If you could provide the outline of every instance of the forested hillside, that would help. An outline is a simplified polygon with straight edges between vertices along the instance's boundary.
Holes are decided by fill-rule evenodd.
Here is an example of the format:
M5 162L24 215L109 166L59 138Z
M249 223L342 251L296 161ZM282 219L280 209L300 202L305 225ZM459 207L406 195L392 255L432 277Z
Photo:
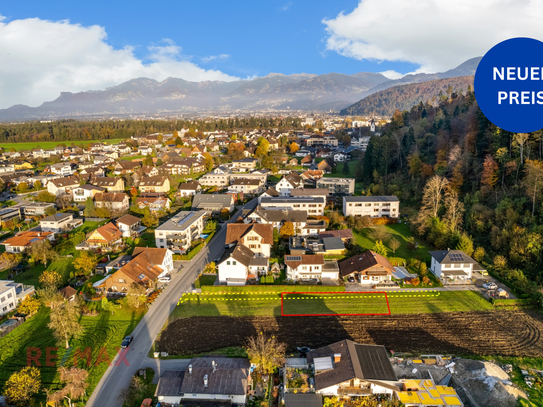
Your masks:
M430 101L431 104L435 104L445 97L449 97L451 92L461 93L460 91L465 92L469 86L473 87L473 76L462 76L436 80L425 82L397 86L380 91L364 98L358 102L342 110L339 114L346 115L356 115L361 116L368 115L373 113L378 115L391 116L397 108L402 111L408 109L421 102Z
M541 201L543 190L543 131L515 134L500 129L489 122L480 110L470 89L465 96L453 94L436 107L421 103L404 112L396 111L391 122L385 128L382 137L372 137L357 174L358 180L363 182L368 195L394 194L402 201L402 213L408 214L411 227L421 236L439 249L456 248L463 250L488 267L490 271L521 291L542 303L541 287L543 280L543 209Z
M0 143L5 142L57 141L64 142L86 140L102 140L124 138L129 138L133 136L142 136L158 132L163 133L172 133L176 130L189 129L192 134L217 130L224 131L277 128L281 130L286 129L301 129L301 118L279 118L251 117L249 118L237 118L225 120L221 119L213 120L178 120L174 121L154 120L97 121L60 120L49 123L42 123L34 121L17 124L0 124Z

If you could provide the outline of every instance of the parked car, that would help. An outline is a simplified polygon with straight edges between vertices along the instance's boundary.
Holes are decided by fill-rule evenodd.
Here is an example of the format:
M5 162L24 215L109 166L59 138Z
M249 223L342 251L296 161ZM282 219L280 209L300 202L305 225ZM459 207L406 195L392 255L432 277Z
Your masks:
M355 278L352 276L350 276L347 278L348 282L353 283L355 282Z
M131 336L126 336L123 340L120 347L124 349L128 347L133 340L133 337Z
M490 282L486 282L488 283L483 284L483 288L489 290L496 290L498 287L496 283Z
M161 277L157 280L162 283L167 283L171 282L171 276L167 275L162 277Z
M307 357L307 353L311 351L313 349L303 346L305 347L297 347L297 350L300 356L300 357L304 358Z

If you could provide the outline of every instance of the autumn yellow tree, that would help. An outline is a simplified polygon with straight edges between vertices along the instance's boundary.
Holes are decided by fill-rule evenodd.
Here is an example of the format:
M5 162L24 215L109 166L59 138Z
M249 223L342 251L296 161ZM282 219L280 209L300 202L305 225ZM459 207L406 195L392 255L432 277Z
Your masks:
M40 284L45 287L46 286L50 286L56 288L57 288L61 285L62 281L62 276L58 273L57 272L52 270L50 271L46 270L40 275L39 280Z
M91 253L87 251L81 251L79 256L73 262L74 268L81 274L86 275L91 273L94 269L99 260Z
M295 232L293 223L289 221L288 221L283 224L280 229L280 233L282 237L287 238L293 236L294 236Z
M292 142L289 147L289 150L291 154L292 154L296 153L299 149L299 147L297 143L296 142Z
M491 155L486 155L483 165L483 170L481 178L481 182L488 191L492 191L498 180L498 163L493 159ZM483 188L483 192L485 192L485 188Z
M73 302L66 302L55 308L53 308L50 314L50 321L47 326L53 331L53 335L58 342L64 342L67 350L69 347L69 341L72 337L76 337L81 333L83 328L79 323L80 314L79 310Z
M9 378L5 385L5 394L10 404L14 404L18 406L28 406L31 398L41 390L41 380L40 371L35 367L26 367L21 370L12 374Z
M256 365L259 371L270 374L278 367L284 363L284 357L286 349L286 345L284 343L280 343L275 336L269 337L261 332L261 333L254 337L249 338L245 347L250 361Z

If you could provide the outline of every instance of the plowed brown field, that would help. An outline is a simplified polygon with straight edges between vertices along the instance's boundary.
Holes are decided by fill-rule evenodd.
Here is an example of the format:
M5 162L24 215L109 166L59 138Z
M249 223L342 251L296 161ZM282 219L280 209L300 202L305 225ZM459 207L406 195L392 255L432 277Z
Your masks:
M227 347L242 346L250 336L263 332L275 335L280 341L285 342L291 351L298 346L320 347L344 339L350 339L360 343L385 345L388 350L408 352L522 356L543 357L543 342L540 337L543 330L543 317L535 311L499 311L497 312L466 312L393 316L344 316L276 317L199 317L183 318L173 321L161 335L159 342L160 350L179 355L197 354Z

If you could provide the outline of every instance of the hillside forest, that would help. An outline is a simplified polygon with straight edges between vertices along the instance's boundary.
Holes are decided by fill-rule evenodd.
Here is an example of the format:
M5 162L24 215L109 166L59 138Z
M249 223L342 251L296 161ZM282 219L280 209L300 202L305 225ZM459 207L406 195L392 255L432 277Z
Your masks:
M452 92L436 106L422 102L403 112L395 111L391 122L384 128L382 137L372 137L357 173L357 180L364 184L364 193L370 195L397 195L402 203L402 213L407 214L410 226L421 237L439 249L461 249L488 268L489 272L507 283L525 296L535 298L542 305L543 263L543 130L528 134L507 132L490 123L479 108L470 87L463 95Z
M289 129L303 129L301 123L303 119L294 117L279 118L257 117L249 117L247 118L215 119L211 120L143 120L103 121L87 121L65 120L44 123L37 121L33 121L17 124L0 123L0 143L55 141L63 142L89 140L127 139L133 136L143 136L155 133L171 133L184 129L188 129L194 135L203 137L203 132L218 131L234 131L276 128L280 130Z

